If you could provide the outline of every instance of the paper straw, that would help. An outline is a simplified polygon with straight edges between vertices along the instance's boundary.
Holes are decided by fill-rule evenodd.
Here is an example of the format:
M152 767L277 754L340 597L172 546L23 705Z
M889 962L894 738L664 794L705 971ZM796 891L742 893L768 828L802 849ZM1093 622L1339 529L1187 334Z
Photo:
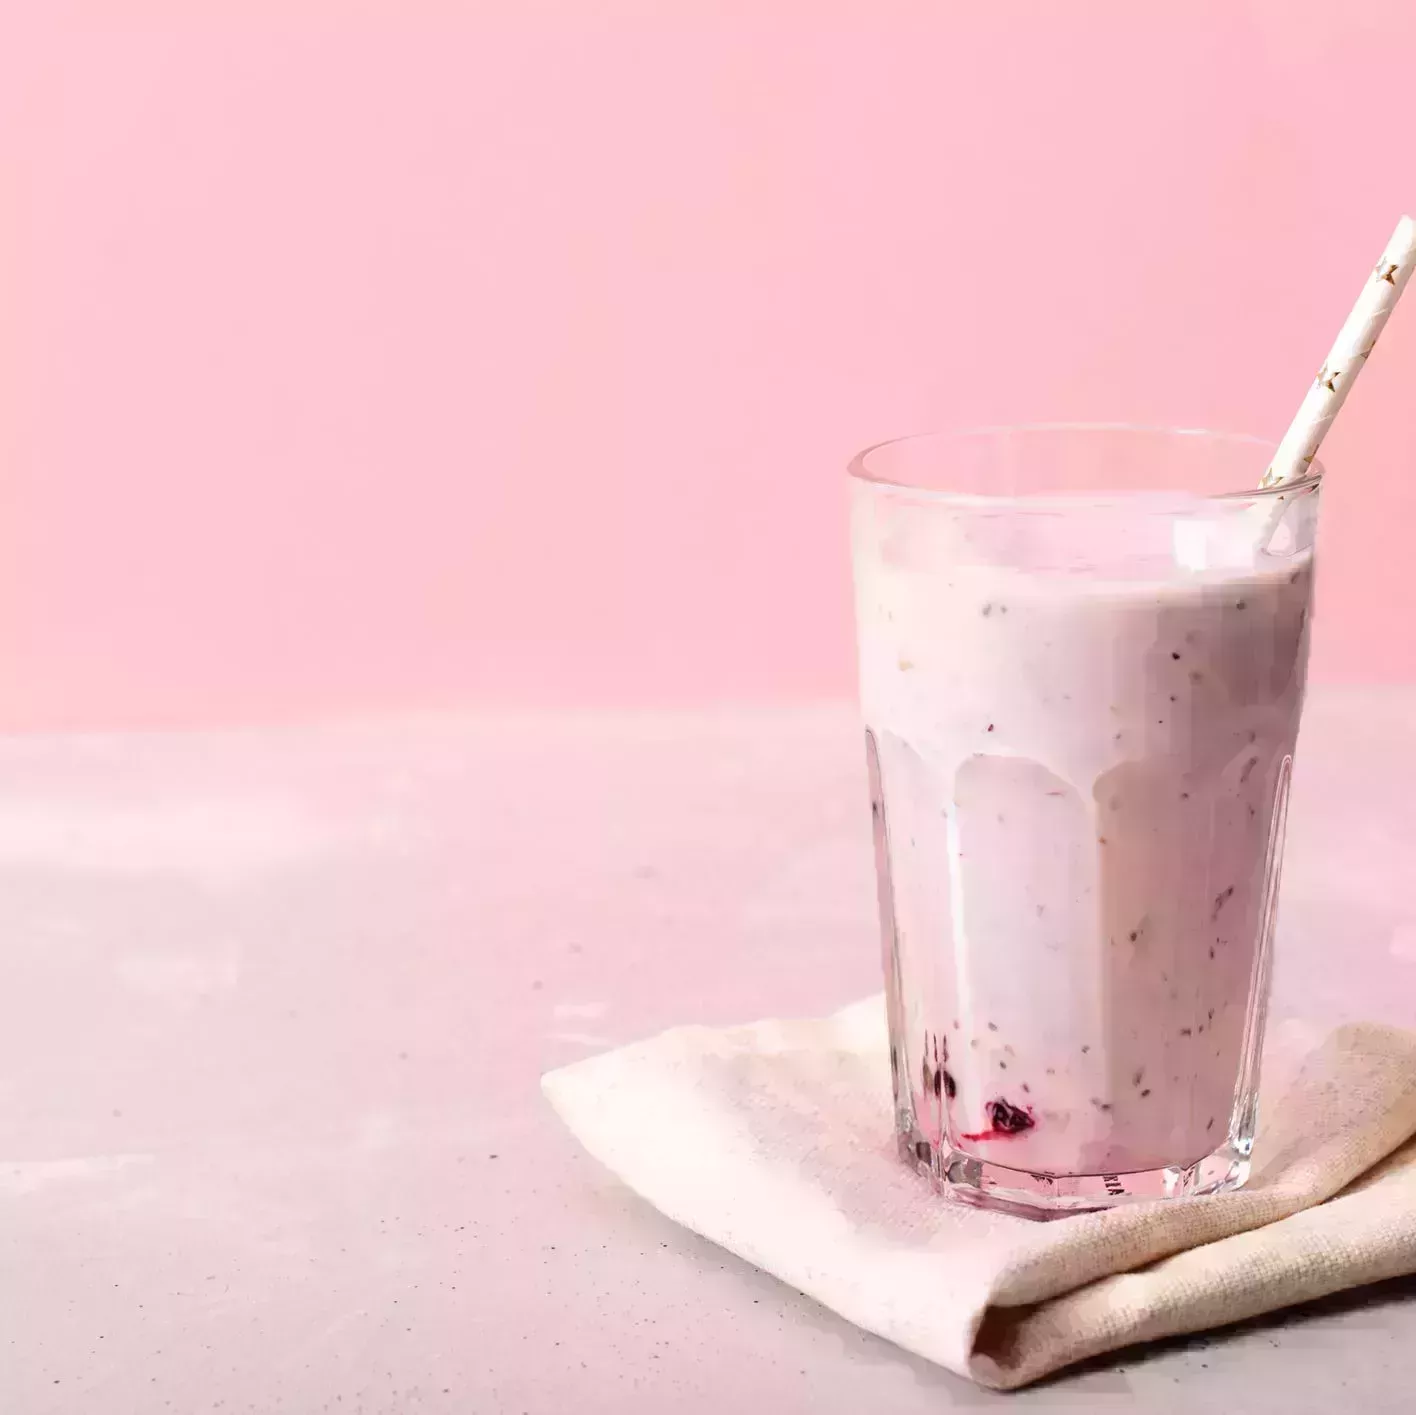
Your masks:
M1379 262L1374 268L1261 481L1261 488L1271 488L1305 476L1331 423L1347 397L1401 293L1416 266L1416 222L1403 215Z

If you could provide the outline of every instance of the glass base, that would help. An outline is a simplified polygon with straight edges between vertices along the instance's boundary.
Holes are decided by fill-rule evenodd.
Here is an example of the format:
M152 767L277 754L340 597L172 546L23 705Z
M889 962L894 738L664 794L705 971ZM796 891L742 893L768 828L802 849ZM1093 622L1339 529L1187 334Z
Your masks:
M1226 1192L1240 1188L1250 1176L1250 1159L1231 1143L1187 1166L1168 1166L1150 1170L1115 1174L1050 1174L1010 1169L946 1147L934 1154L926 1141L901 1142L901 1153L959 1200L1029 1218L1045 1219L1136 1203Z

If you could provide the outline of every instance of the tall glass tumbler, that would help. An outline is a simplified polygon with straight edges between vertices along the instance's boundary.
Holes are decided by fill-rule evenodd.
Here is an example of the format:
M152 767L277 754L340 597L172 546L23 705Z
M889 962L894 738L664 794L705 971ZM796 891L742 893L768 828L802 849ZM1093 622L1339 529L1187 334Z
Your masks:
M902 1151L964 1197L1032 1213L1233 1189L1247 1178L1290 772L1304 691L1321 471L1272 492L1254 491L1269 449L1253 439L1114 427L1052 426L903 439L865 451L850 466L861 691L871 789L897 1129Z

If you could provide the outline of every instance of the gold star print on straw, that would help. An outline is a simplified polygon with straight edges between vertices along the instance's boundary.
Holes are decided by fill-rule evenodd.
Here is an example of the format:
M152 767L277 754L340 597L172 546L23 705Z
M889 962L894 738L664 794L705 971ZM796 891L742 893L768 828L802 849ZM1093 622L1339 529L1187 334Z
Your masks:
M1261 482L1261 488L1268 489L1306 475L1331 422L1345 401L1391 312L1416 267L1416 222L1404 215L1399 222L1379 262L1374 266L1315 381L1311 384L1296 417L1283 438Z

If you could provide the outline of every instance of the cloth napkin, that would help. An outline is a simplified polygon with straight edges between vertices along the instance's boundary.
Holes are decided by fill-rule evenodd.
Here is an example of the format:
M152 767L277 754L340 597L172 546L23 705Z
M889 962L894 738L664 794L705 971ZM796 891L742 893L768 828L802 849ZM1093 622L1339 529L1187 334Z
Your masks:
M1347 1025L1320 1039L1300 1028L1288 1037L1288 1056L1266 1058L1261 1128L1251 1182L1236 1193L1142 1204L1041 1223L972 1207L940 1193L900 1160L894 1148L883 1010L878 998L817 1021L760 1023L727 1029L685 1027L548 1073L542 1085L555 1110L591 1154L662 1212L817 1300L848 1320L990 1388L1016 1388L1076 1361L1130 1344L1220 1325L1416 1269L1416 1035L1380 1025Z

